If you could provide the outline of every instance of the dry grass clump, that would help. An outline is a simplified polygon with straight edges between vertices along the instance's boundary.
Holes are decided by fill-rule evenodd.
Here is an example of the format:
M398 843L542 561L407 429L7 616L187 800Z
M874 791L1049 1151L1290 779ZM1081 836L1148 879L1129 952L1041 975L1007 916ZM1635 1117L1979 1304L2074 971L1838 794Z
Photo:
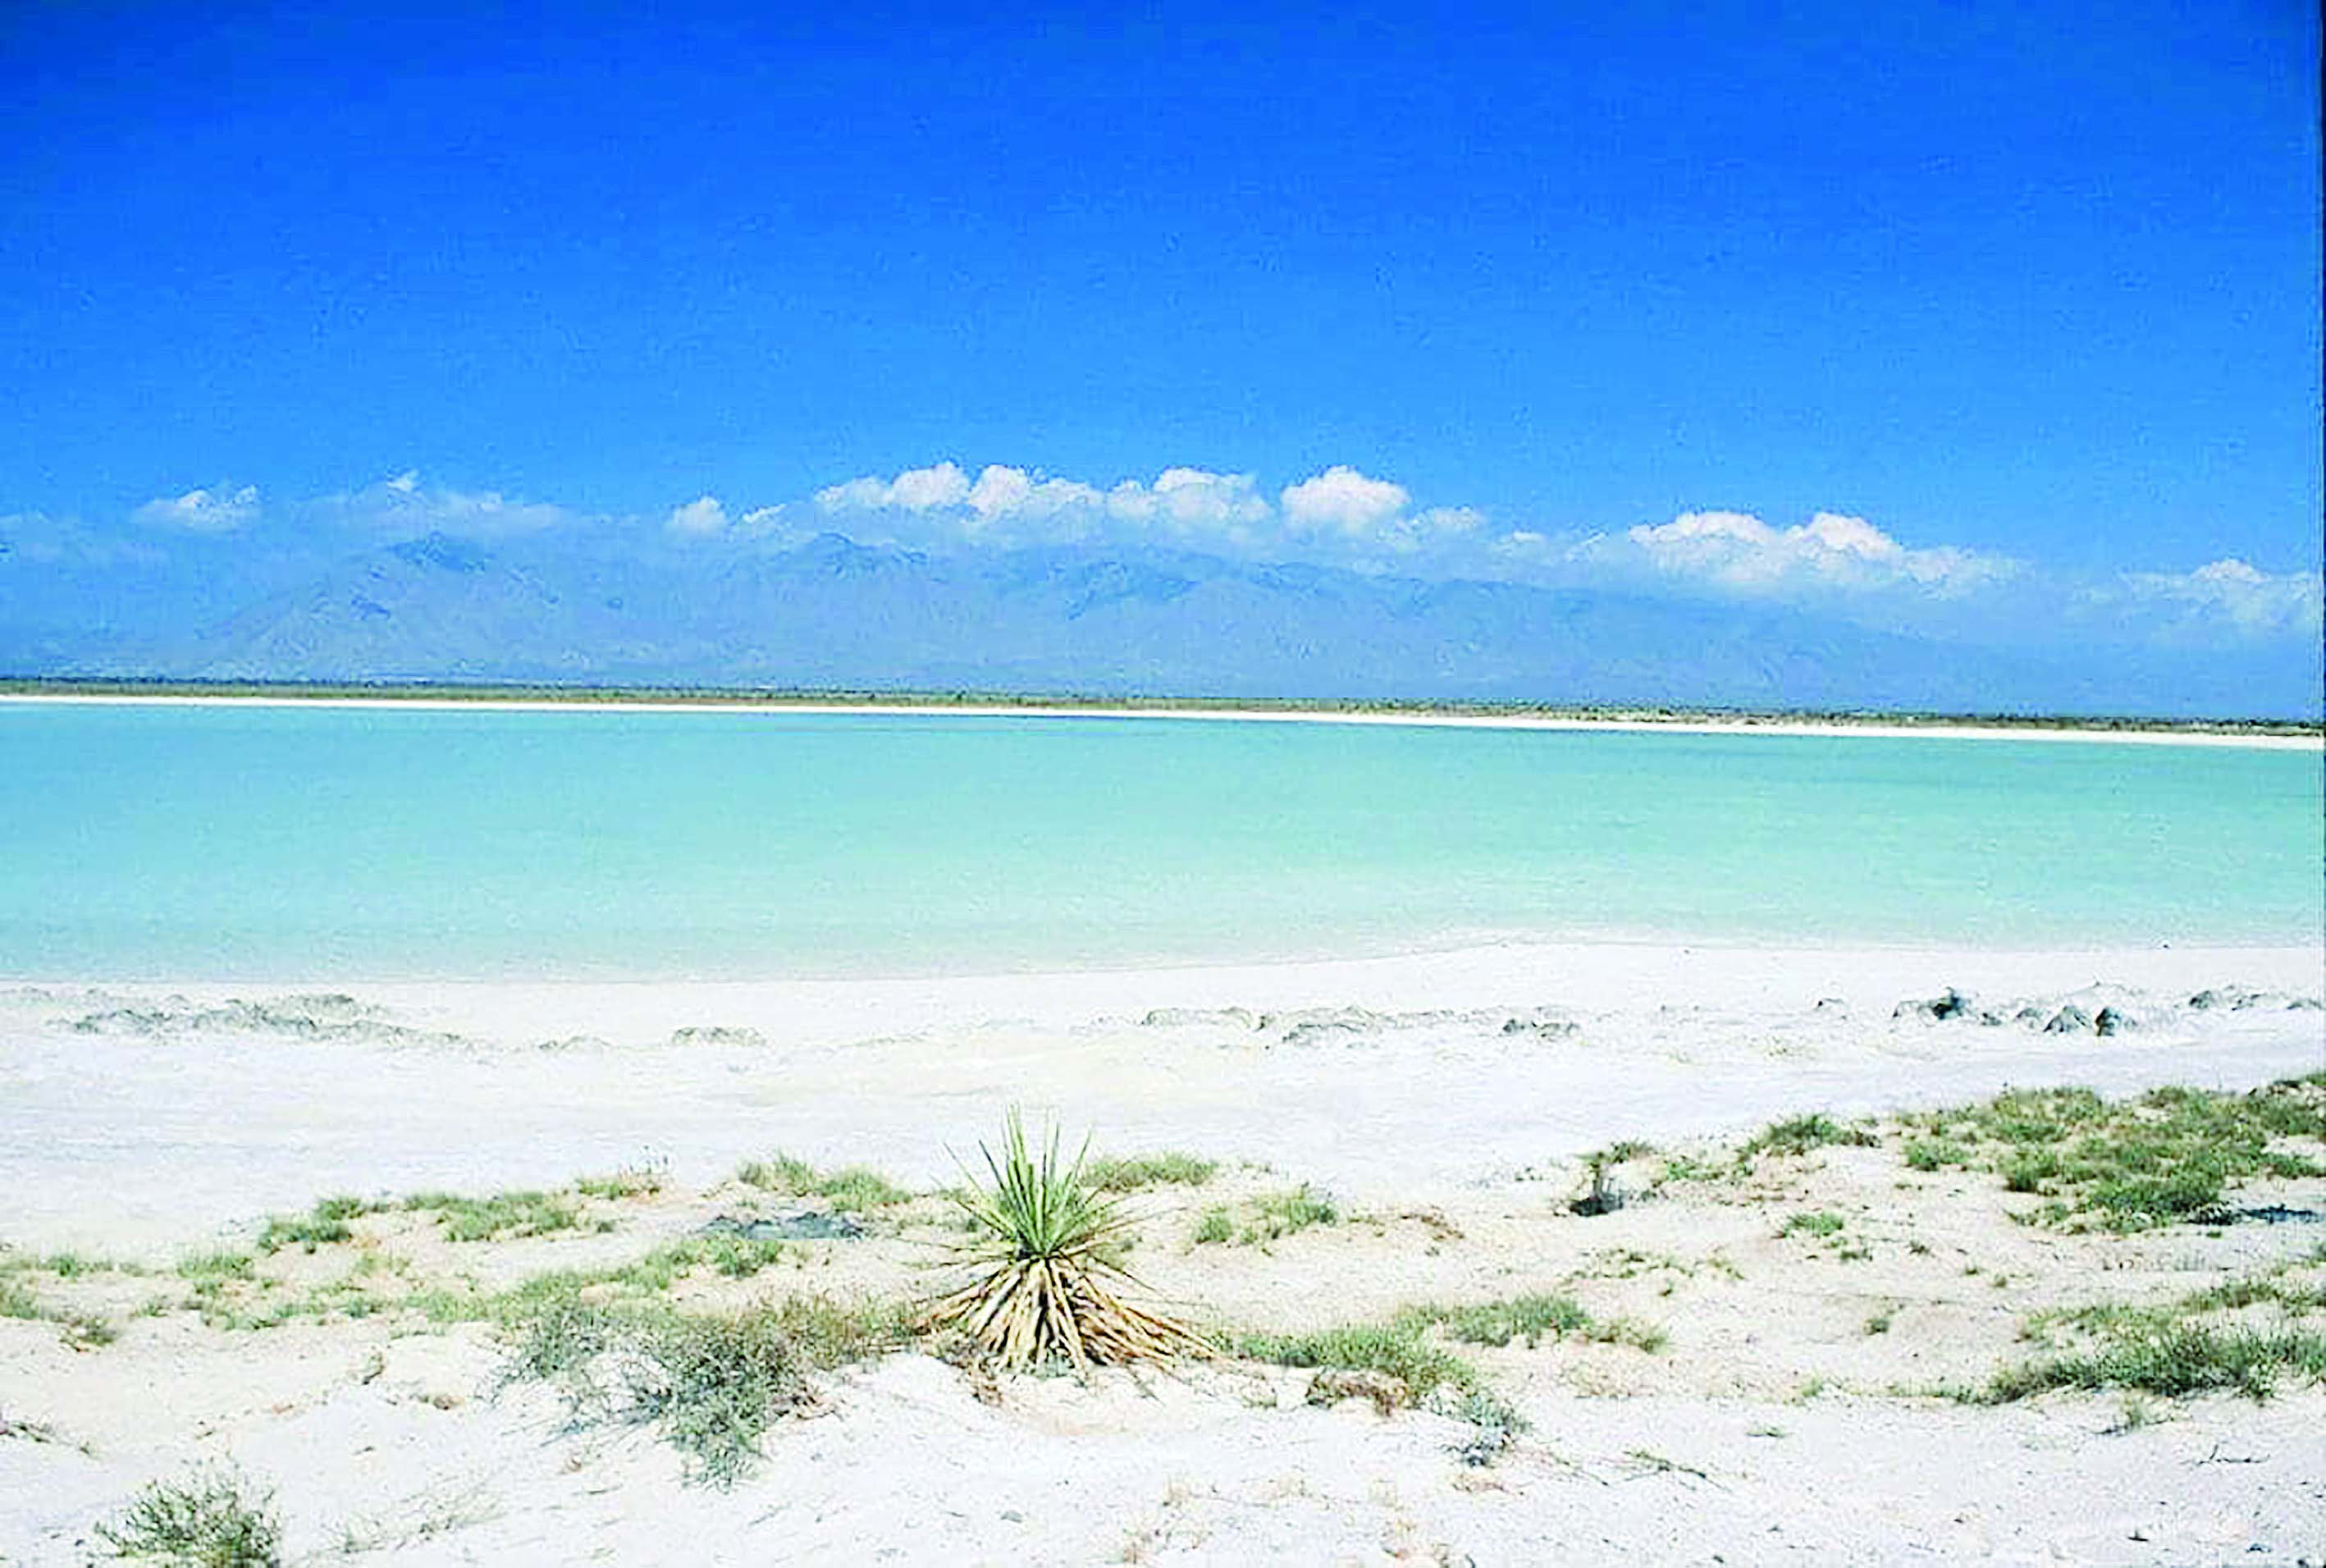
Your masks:
M1103 1157L1090 1161L1085 1167L1085 1178L1093 1187L1105 1191L1131 1192L1166 1184L1196 1186L1207 1184L1218 1171L1217 1162L1182 1152L1168 1151L1156 1153L1124 1157Z
M1749 1162L1763 1153L1798 1157L1821 1146L1872 1146L1877 1143L1876 1135L1865 1128L1838 1123L1821 1112L1792 1117L1771 1125L1738 1149L1739 1162Z
M549 1381L560 1388L578 1425L605 1421L654 1426L684 1457L691 1478L718 1486L732 1485L759 1455L761 1439L775 1419L813 1408L818 1398L812 1374L897 1349L906 1341L899 1313L880 1304L848 1305L816 1297L797 1297L738 1312L692 1313L637 1302L600 1302L564 1288L545 1291L509 1315L508 1379Z
M1239 1223L1236 1210L1226 1205L1210 1205L1203 1211L1190 1238L1194 1245L1235 1244L1265 1247L1270 1243L1315 1227L1336 1225L1342 1217L1334 1199L1304 1184L1259 1195L1241 1207L1245 1218Z
M962 1333L974 1350L1015 1369L1064 1360L1081 1372L1092 1365L1164 1360L1183 1355L1209 1355L1214 1349L1202 1334L1184 1324L1122 1301L1115 1285L1134 1283L1114 1257L1130 1222L1120 1197L1100 1191L1084 1169L1087 1149L1062 1166L1055 1127L1038 1160L1030 1150L1019 1115L1013 1110L1007 1118L1000 1155L981 1145L991 1185L971 1177L953 1196L972 1232L954 1248L968 1277L926 1303L919 1320L925 1330Z
M256 1488L237 1471L227 1467L203 1467L179 1482L154 1482L146 1487L117 1520L98 1525L94 1532L115 1557L163 1562L192 1568L274 1568L281 1562L281 1528L273 1508L271 1493Z
M913 1194L879 1171L864 1166L850 1166L830 1171L819 1171L806 1162L779 1152L767 1160L749 1162L739 1169L736 1178L749 1186L799 1197L822 1198L837 1210L860 1214L911 1201Z

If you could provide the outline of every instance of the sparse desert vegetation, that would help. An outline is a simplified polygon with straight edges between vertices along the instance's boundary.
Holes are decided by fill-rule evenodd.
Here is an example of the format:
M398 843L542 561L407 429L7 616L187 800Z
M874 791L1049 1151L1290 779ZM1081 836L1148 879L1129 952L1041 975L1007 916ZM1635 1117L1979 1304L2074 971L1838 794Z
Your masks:
M1068 1372L1100 1380L1125 1363L1173 1360L1196 1395L1278 1411L1349 1406L1387 1422L1440 1421L1437 1451L1485 1486L1519 1455L1556 1456L1555 1401L1651 1392L1744 1400L1747 1410L1877 1400L1990 1421L2034 1398L2098 1401L2096 1433L2174 1429L2188 1400L2314 1398L2326 1384L2326 1246L2294 1247L2300 1227L2238 1218L2258 1181L2277 1207L2326 1198L2321 1077L2245 1093L2016 1091L1952 1109L1847 1123L1816 1115L1785 1119L1726 1146L1612 1143L1573 1164L1578 1183L1615 1170L1646 1184L1604 1210L1570 1204L1572 1186L1436 1194L1428 1206L1350 1211L1316 1185L1184 1152L1075 1160L1013 1118L964 1183L919 1196L869 1167L768 1158L709 1192L654 1174L476 1196L335 1197L256 1226L247 1245L189 1249L168 1270L80 1253L0 1253L0 1316L22 1320L70 1356L128 1358L173 1318L222 1346L295 1325L380 1347L472 1336L492 1354L496 1400L548 1389L574 1438L635 1428L668 1446L689 1480L720 1490L748 1486L797 1420L826 1413L884 1363L934 1356L979 1401L1007 1407ZM213 1541L218 1563L274 1562L281 1521L247 1482L209 1471L158 1485L105 1525L124 1554L161 1553L163 1541ZM1664 1438L1610 1454L1617 1473L1694 1479L1717 1473ZM2192 1249L2242 1238L2198 1286L2135 1288L2145 1278L2185 1277ZM55 1412L11 1414L16 1440L58 1442ZM415 1513L451 1530L494 1514L467 1505ZM2165 1231L2184 1237L2156 1262L2141 1250ZM1759 1418L1738 1423L1744 1437L1791 1431ZM883 1216L875 1230L835 1223L847 1214ZM760 1193L793 1205L764 1221ZM430 1394L450 1410L475 1394Z
M200 1466L181 1479L149 1483L116 1518L98 1523L94 1533L113 1557L191 1568L276 1568L282 1560L282 1530L270 1493L228 1465Z

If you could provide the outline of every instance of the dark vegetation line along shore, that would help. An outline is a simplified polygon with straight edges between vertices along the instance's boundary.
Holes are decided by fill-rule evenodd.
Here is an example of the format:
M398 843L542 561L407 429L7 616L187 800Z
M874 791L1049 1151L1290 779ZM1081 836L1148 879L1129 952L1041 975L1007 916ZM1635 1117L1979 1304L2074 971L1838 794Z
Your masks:
M711 707L848 705L860 706L1063 709L1104 714L1181 711L1526 719L1679 724L1708 723L1735 725L1813 723L1945 728L1957 726L2197 734L2326 736L2326 723L2238 717L2166 719L2135 715L1902 711L1866 709L1751 709L1679 705L1633 706L1541 703L1354 700L1014 691L622 686L386 680L340 682L0 677L0 695L200 697L301 700L364 699L386 701L568 703L577 705L677 704Z

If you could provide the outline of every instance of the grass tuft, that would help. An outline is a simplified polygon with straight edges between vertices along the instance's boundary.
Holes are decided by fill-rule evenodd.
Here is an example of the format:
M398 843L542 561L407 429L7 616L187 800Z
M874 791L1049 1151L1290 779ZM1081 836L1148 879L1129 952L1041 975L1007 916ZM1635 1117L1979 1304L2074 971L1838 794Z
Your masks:
M294 1245L312 1254L320 1246L350 1241L353 1235L349 1220L379 1210L381 1204L351 1196L333 1196L319 1200L306 1215L269 1217L255 1244L260 1252L272 1254Z
M409 1211L433 1213L445 1239L453 1242L482 1242L510 1237L526 1237L578 1227L582 1222L580 1212L570 1197L531 1190L513 1190L479 1199L445 1193L422 1193L407 1199L403 1206Z
M180 1481L148 1484L117 1519L97 1525L95 1533L116 1558L157 1560L192 1568L275 1568L281 1561L281 1530L270 1493L256 1488L236 1470L204 1466Z
M805 1162L780 1153L767 1160L748 1162L738 1171L738 1178L748 1185L801 1197L821 1197L837 1209L860 1213L907 1202L914 1195L869 1167L852 1166L822 1173Z
M1476 1370L1460 1358L1427 1341L1428 1321L1404 1316L1387 1325L1358 1325L1294 1335L1247 1335L1236 1341L1237 1353L1250 1359L1292 1367L1377 1372L1400 1381L1416 1403L1442 1388L1464 1395L1480 1386Z
M2014 1089L1980 1105L1901 1118L1927 1137L1907 1144L1907 1162L1921 1170L1945 1164L1982 1165L2001 1176L2005 1190L2046 1199L2022 1217L2051 1227L2133 1232L2176 1223L2219 1223L2231 1218L2228 1193L2238 1183L2260 1176L2298 1179L2326 1175L2326 1165L2314 1152L2284 1146L2293 1141L2326 1142L2326 1073L2238 1094L2169 1087L2112 1102L2086 1088Z
M1800 1235L1818 1239L1828 1238L1842 1231L1846 1223L1842 1216L1828 1210L1796 1212L1788 1218L1778 1231L1780 1238Z
M1630 1318L1597 1319L1567 1296L1536 1293L1462 1307L1420 1306L1407 1309L1396 1321L1415 1328L1442 1327L1450 1337L1461 1342L1501 1348L1521 1339L1531 1349L1545 1337L1625 1345L1651 1352L1661 1350L1669 1341L1664 1330Z
M2326 1284L2289 1279L2290 1264L2262 1276L2229 1281L2159 1306L2102 1303L2039 1314L2026 1321L2022 1336L2051 1349L2060 1330L2072 1339L2066 1351L2002 1369L1971 1397L1986 1403L2005 1403L2056 1388L2117 1389L2170 1396L2226 1389L2256 1398L2267 1397L2284 1375L2326 1384L2326 1332L2312 1325L2312 1314L2326 1313ZM2257 1324L2249 1316L2223 1322L2218 1313L2249 1313L2261 1307L2275 1308L2274 1321Z
M1337 1223L1341 1217L1335 1200L1305 1184L1259 1196L1241 1206L1243 1218L1240 1223L1237 1209L1227 1205L1211 1205L1203 1211L1191 1239L1196 1245L1233 1243L1261 1246L1303 1230Z
M1201 1186L1210 1181L1217 1171L1218 1162L1180 1152L1164 1152L1147 1155L1097 1159L1088 1162L1084 1173L1091 1185L1102 1191L1133 1192L1161 1185Z
M901 1314L890 1307L848 1307L809 1296L737 1313L688 1314L663 1307L596 1302L571 1290L544 1289L528 1307L510 1316L507 1379L553 1381L562 1388L577 1422L613 1421L654 1426L683 1453L691 1479L718 1486L732 1485L759 1454L761 1440L772 1421L813 1406L816 1397L810 1374L895 1349L906 1339Z
M1823 1146L1873 1146L1878 1139L1868 1130L1838 1123L1824 1113L1816 1113L1773 1123L1738 1148L1739 1160L1747 1163L1765 1153L1796 1157Z

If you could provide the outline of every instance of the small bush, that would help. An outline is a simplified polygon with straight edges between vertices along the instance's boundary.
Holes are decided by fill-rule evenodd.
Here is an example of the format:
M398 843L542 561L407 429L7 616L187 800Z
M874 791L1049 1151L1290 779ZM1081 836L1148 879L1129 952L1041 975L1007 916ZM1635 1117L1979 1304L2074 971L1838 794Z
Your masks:
M2071 1352L2000 1370L1978 1397L2002 1403L2053 1388L2123 1389L2170 1396L2224 1388L2257 1398L2268 1395L2280 1376L2289 1373L2326 1384L2326 1333L2311 1327L2310 1313L2326 1311L2326 1285L2288 1278L2289 1264L2264 1275L2225 1282L2162 1306L2103 1303L2039 1314L2027 1321L2022 1336L2051 1348L2055 1327L2073 1331ZM2206 1321L2208 1313L2245 1311L2265 1305L2278 1308L2278 1321L2269 1326Z
M1661 1349L1669 1340L1663 1330L1627 1318L1596 1319L1568 1296L1529 1294L1505 1300L1460 1307L1424 1306L1409 1308L1396 1321L1415 1330L1441 1325L1451 1338L1462 1342L1501 1348L1518 1339L1532 1349L1543 1337L1579 1339L1589 1342L1624 1344L1651 1352Z
M851 1166L829 1172L820 1172L805 1162L780 1153L768 1160L748 1162L738 1171L738 1180L762 1190L826 1199L836 1209L862 1212L907 1202L913 1195L868 1166Z
M1217 1162L1177 1151L1140 1156L1095 1159L1088 1162L1084 1176L1096 1190L1128 1193L1160 1185L1200 1186L1211 1181L1218 1169Z
M274 1216L266 1220L256 1243L261 1252L271 1254L294 1244L311 1254L321 1245L341 1243L353 1239L349 1220L377 1210L380 1206L358 1197L340 1196L320 1199L305 1216Z
M1338 1209L1328 1196L1314 1191L1306 1182L1297 1188L1261 1196L1252 1200L1253 1219L1245 1227L1242 1239L1248 1244L1264 1243L1312 1227L1338 1223Z
M2273 1392L2279 1375L2292 1370L2313 1381L2326 1381L2326 1333L2290 1327L2268 1331L2161 1321L2134 1331L2107 1335L2100 1346L2088 1353L2042 1360L1998 1371L1983 1393L1984 1403L2007 1403L2054 1388L2131 1389L2168 1396L2228 1389L2260 1399Z
M1950 1166L1968 1166L1974 1158L1971 1151L1959 1143L1946 1139L1927 1139L1910 1142L1903 1150L1904 1163L1917 1171L1933 1172Z
M654 1169L637 1169L620 1171L607 1176L581 1178L574 1182L575 1190L583 1196L604 1200L617 1200L658 1193L664 1185L660 1171Z
M1512 1447L1517 1439L1531 1429L1531 1423L1505 1397L1481 1386L1465 1392L1447 1413L1470 1424L1473 1433L1454 1450L1465 1464L1476 1468L1491 1464Z
M770 1422L814 1403L810 1373L890 1349L904 1341L902 1315L891 1308L848 1308L819 1298L800 1298L737 1314L689 1314L661 1308L599 1303L569 1292L545 1293L512 1319L507 1377L559 1383L578 1421L612 1420L655 1425L684 1455L693 1479L729 1486L747 1470Z
M1192 1242L1196 1245L1224 1244L1233 1241L1236 1233L1235 1224L1230 1209L1225 1205L1211 1205L1204 1210L1192 1235Z
M2028 1222L2077 1230L2095 1225L2121 1233L2185 1222L2217 1223L2228 1217L2228 1193L2236 1183L2261 1174L2295 1180L2326 1174L2326 1166L2310 1155L2272 1146L2275 1139L2326 1136L2326 1075L2312 1075L2240 1095L2170 1087L2114 1103L2084 1087L2009 1091L1982 1105L1903 1119L1949 1141L1947 1146L1996 1171L2007 1190L2044 1197L2048 1201L2020 1214Z
M494 1241L507 1236L531 1237L579 1227L582 1218L570 1198L530 1190L515 1190L479 1199L443 1193L419 1194L406 1200L405 1208L414 1212L433 1212L445 1240L454 1242Z
M255 1260L247 1254L222 1251L191 1255L180 1261L176 1272L182 1277L191 1280L249 1279L254 1275Z
M1846 1222L1840 1215L1828 1211L1799 1211L1788 1218L1777 1234L1782 1237L1801 1235L1819 1239L1833 1237L1843 1229Z
M1417 1402L1441 1387L1465 1394L1479 1386L1476 1371L1461 1358L1426 1341L1424 1321L1402 1319L1388 1326L1354 1326L1306 1334L1246 1336L1236 1344L1239 1353L1251 1359L1288 1367L1373 1371L1399 1379Z
M1546 1334L1558 1339L1582 1330L1592 1324L1590 1314L1570 1299L1563 1296L1529 1295L1459 1309L1442 1310L1432 1313L1454 1339L1467 1343L1503 1347L1519 1338L1531 1349Z
M695 1477L718 1486L730 1485L759 1451L759 1442L772 1418L814 1403L805 1358L792 1333L765 1313L711 1317L675 1316L648 1321L624 1368L625 1416L634 1421L659 1423L667 1440L681 1451Z
M119 1330L107 1320L93 1314L79 1314L65 1320L63 1339L66 1345L77 1350L93 1350L113 1344L119 1337Z
M276 1568L281 1560L281 1532L270 1493L256 1489L237 1471L221 1466L197 1470L183 1481L147 1485L118 1519L96 1526L96 1534L117 1558L158 1560L199 1568Z
M1740 1147L1739 1158L1748 1162L1764 1153L1797 1157L1816 1148L1831 1145L1872 1146L1878 1140L1867 1130L1838 1123L1823 1113L1798 1116L1772 1124Z

